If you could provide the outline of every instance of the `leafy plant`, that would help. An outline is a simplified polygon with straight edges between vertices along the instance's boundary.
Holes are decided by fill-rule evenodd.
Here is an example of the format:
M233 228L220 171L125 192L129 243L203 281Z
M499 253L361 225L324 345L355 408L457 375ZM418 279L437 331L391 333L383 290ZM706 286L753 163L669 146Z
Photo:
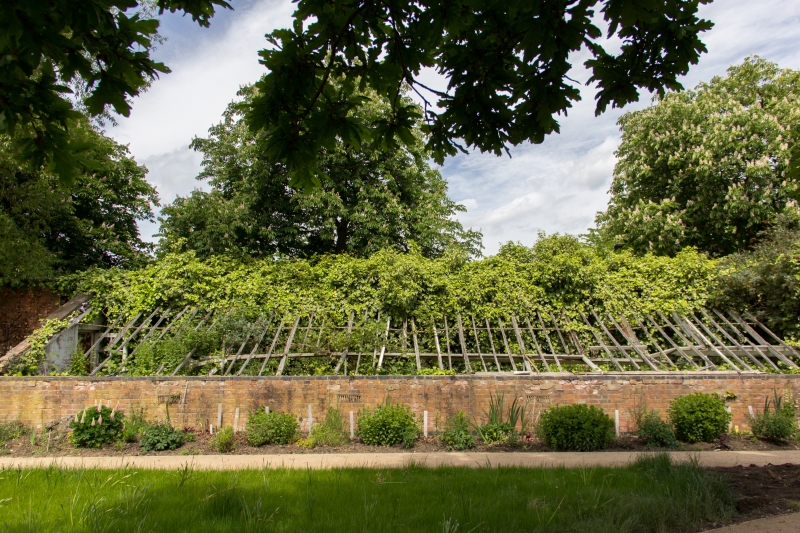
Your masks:
M98 407L92 406L78 413L70 422L71 433L69 439L73 446L87 448L98 448L105 444L111 444L121 439L124 425L124 412L104 406Z
M678 440L691 443L698 442L713 442L725 433L731 420L731 414L727 411L723 400L715 395L703 393L696 393L677 398L670 403L669 418L675 430L675 435Z
M10 374L25 375L35 375L41 373L46 354L45 350L48 344L54 335L65 329L69 324L69 318L65 319L48 319L30 335L26 339L30 344L30 348L22 354L20 358L10 363L8 370Z
M487 422L476 427L477 432L483 442L489 445L505 443L512 441L516 434L516 427L518 422L522 422L522 427L521 431L524 432L527 420L526 417L526 406L519 403L519 399L515 398L506 413L504 409L504 394L490 396L490 401L489 410L487 414Z
M476 443L476 439L471 430L472 423L464 412L460 410L453 416L448 418L445 425L445 429L441 436L441 441L448 449L457 450L472 449Z
M184 444L185 440L184 433L172 427L168 420L163 422L149 425L144 431L141 437L140 444L141 448L144 452L172 450L179 448Z
M221 453L228 453L234 450L236 445L235 435L232 427L224 427L218 429L217 433L213 435L209 442L209 446L213 449Z
M284 413L274 412L266 413L262 408L250 413L246 425L246 436L248 443L252 446L261 446L267 444L273 444L286 445L295 441L299 436L299 422L296 416L289 413Z
M29 429L20 421L14 421L10 422L6 422L0 423L0 444L4 444L4 443L21 437L28 433Z
M648 410L644 412L642 416L636 422L638 438L648 446L653 447L665 447L674 448L678 446L678 442L673 429L669 424L661 418L657 412Z
M772 398L766 397L763 412L750 417L750 421L753 435L760 439L776 442L783 442L791 439L797 435L798 431L796 420L796 408L792 401L780 396L775 389Z
M309 437L312 447L321 446L340 446L349 441L349 439L342 412L340 410L330 407L326 412L324 421L314 426Z
M540 416L537 428L537 434L544 444L557 450L592 451L606 448L614 438L614 421L598 407L581 404L575 404L566 406L554 406L543 412Z
M401 443L407 448L412 448L420 432L416 418L411 412L410 407L400 404L393 403L387 398L384 404L374 409L364 408L358 412L358 426L356 435L362 439L365 444L379 446L393 446Z
M130 416L126 418L123 429L122 438L125 442L136 442L140 439L148 424L144 416L144 409L142 408L133 410Z

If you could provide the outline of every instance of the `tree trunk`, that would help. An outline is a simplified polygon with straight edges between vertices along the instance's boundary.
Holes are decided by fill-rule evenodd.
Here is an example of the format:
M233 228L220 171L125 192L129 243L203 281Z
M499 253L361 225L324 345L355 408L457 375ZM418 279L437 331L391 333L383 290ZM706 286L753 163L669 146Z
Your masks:
M347 248L348 230L349 221L345 219L339 219L336 224L336 233L335 254L341 254L345 252Z

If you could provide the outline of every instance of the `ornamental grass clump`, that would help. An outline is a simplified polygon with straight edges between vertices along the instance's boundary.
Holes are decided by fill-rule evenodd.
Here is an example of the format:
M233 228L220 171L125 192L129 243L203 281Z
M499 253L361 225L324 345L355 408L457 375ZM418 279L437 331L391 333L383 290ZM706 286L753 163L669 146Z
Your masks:
M448 418L446 422L445 429L440 438L442 443L446 446L448 450L463 450L473 448L476 444L476 439L471 430L472 423L463 411L459 410L454 416Z
M143 452L173 450L183 446L185 440L185 432L175 429L168 420L161 423L155 423L148 426L144 431L139 442Z
M76 447L89 448L98 448L105 444L109 444L119 441L122 437L124 422L124 415L122 411L103 406L99 408L92 406L78 413L70 423L71 432L68 440Z
M774 391L773 398L766 398L763 412L750 417L751 428L754 436L760 439L778 443L787 441L796 437L798 433L798 429L796 421L796 408L792 401L778 395L777 391Z
M296 416L289 413L272 412L268 413L261 408L249 414L245 430L248 443L252 446L261 446L269 444L286 445L295 442L298 438L300 433L299 422Z
M387 399L385 403L375 409L365 408L358 412L358 427L356 435L362 439L364 444L378 446L393 446L401 443L407 448L412 448L420 432L416 418L411 412L410 407L402 404L393 404Z
M325 418L322 422L314 426L309 437L310 443L312 447L321 446L342 446L350 440L346 430L343 415L340 410L333 408L329 408L326 413Z
M490 445L508 444L516 441L517 434L516 430L517 422L521 423L522 427L521 431L525 432L526 420L526 406L519 403L519 399L515 398L506 412L504 408L504 394L490 396L489 409L487 413L487 422L476 427L478 435L485 444Z
M544 444L556 450L565 451L593 451L606 448L615 437L613 420L599 408L582 404L575 404L566 406L554 406L543 412L540 416L537 428L537 434Z
M727 411L723 400L719 396L703 393L696 393L677 398L670 403L669 418L675 430L675 435L678 440L691 443L700 442L714 442L726 431L731 421L731 414Z

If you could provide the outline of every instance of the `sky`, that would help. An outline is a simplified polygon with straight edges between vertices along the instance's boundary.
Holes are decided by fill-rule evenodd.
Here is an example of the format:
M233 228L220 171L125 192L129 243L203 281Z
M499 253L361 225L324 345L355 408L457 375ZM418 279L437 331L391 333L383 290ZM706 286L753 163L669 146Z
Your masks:
M208 186L195 179L201 169L201 155L188 148L192 138L206 136L209 127L219 122L223 112L241 86L257 81L266 71L258 62L257 51L266 47L265 33L290 25L295 4L287 0L231 0L234 10L223 10L214 17L209 28L201 28L189 18L174 14L163 14L160 32L168 39L152 56L168 65L173 73L161 76L146 93L134 99L130 118L119 117L117 126L108 128L108 134L128 147L137 161L149 168L148 179L158 190L162 205L170 204L175 197ZM594 87L581 86L582 99L560 121L561 131L538 145L523 144L511 149L511 157L476 152L448 158L440 169L449 186L450 197L468 209L457 216L464 226L483 231L484 255L495 254L502 242L513 241L531 246L540 232L582 234L593 226L595 215L606 208L620 134L616 122L623 113L649 106L651 97L644 93L638 103L594 117ZM701 36L709 50L681 81L687 89L724 73L728 67L755 53L786 68L800 69L800 3L795 0L719 0L701 7L701 16L715 22L715 27ZM590 75L581 67L587 53L575 53L571 77L583 84ZM159 225L146 222L139 225L144 238L154 240Z

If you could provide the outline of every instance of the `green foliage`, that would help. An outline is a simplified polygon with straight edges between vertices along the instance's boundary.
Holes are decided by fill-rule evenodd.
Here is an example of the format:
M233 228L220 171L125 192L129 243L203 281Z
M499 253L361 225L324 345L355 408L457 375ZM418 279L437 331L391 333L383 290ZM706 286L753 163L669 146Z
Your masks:
M26 375L32 375L41 374L42 372L46 354L45 349L52 337L57 333L65 329L69 324L69 319L48 319L38 328L33 333L27 337L30 347L27 351L23 353L20 359L11 363L9 369L9 374Z
M43 169L28 169L18 161L19 151L7 135L0 135L0 284L22 285L45 281L59 274L86 270L91 267L135 266L142 264L151 246L140 239L138 222L153 219L153 206L158 204L157 192L145 179L147 169L132 159L126 146L118 144L84 119L74 125L69 134L72 142L91 145L87 152L94 160L92 168L78 174L72 187L61 184L53 173Z
M104 406L99 407L93 406L78 413L75 418L70 421L71 432L69 436L70 441L75 447L90 448L98 448L105 444L111 444L121 439L123 434L124 418L123 412Z
M720 256L744 250L753 245L761 232L770 226L798 193L798 181L787 176L792 151L800 142L800 116L796 113L800 100L800 71L782 70L775 64L756 57L748 57L742 64L730 67L726 77L715 77L708 83L701 83L694 91L672 92L656 100L653 107L625 114L619 122L623 132L608 210L598 215L599 239L609 244L620 242L638 253L676 254L686 246L693 246L714 256Z
M794 438L798 433L798 428L796 420L796 408L792 400L782 397L775 391L772 398L766 398L763 411L750 418L750 422L753 435L760 439L776 442L783 442Z
M134 409L129 417L126 418L123 428L122 439L126 442L137 442L142 436L145 431L149 426L144 416L144 411L141 407L140 409Z
M262 408L249 414L246 426L246 436L248 443L252 446L261 446L267 444L287 445L295 441L299 436L299 422L297 417L289 413L282 413L274 412L266 413Z
M724 401L716 395L701 393L696 393L677 398L671 402L669 412L670 421L675 429L675 434L678 440L691 443L700 442L714 442L726 431L731 420L731 414L726 410Z
M450 450L462 450L474 448L476 440L471 431L472 423L464 412L460 410L453 416L448 418L446 422L445 429L441 436L441 442Z
M182 446L185 441L184 432L173 428L169 421L149 425L143 432L140 441L141 450L145 452L158 451L173 450Z
M1 445L11 440L19 438L23 436L29 432L29 430L21 421L13 421L11 422L4 422L0 423L0 445Z
M654 411L645 411L640 418L636 422L638 439L650 447L661 447L674 448L679 445L672 427L660 417L658 413Z
M678 80L706 49L698 35L712 26L710 22L697 18L698 1L681 0L646 4L600 0L568 4L553 10L548 0L510 0L503 2L421 2L405 0L388 4L334 3L300 0L292 29L277 29L267 36L271 46L259 53L268 73L256 84L257 94L248 107L249 127L266 132L264 146L272 161L284 163L293 171L294 186L311 186L319 181L321 153L340 140L352 145L371 143L389 146L415 142L413 128L421 113L400 96L411 89L426 101L424 115L427 146L437 163L469 146L496 153L525 141L541 143L546 135L560 130L554 116L566 112L580 97L580 91L565 79L573 65L570 56L585 46L591 56L585 63L598 87L597 112L638 100L640 87L657 93L681 87ZM393 104L388 117L372 117L362 111L372 101L362 96L367 88ZM418 80L419 72L428 66L447 78L448 92L433 91ZM607 52L601 40L607 34L595 25L595 5L603 15L608 37L624 42L620 52Z
M538 436L544 444L556 450L589 451L604 449L614 438L614 421L598 407L581 404L575 404L567 406L554 406L543 412L540 416L536 430Z
M324 420L313 427L309 437L312 447L321 446L341 446L350 441L342 412L338 409L330 407L326 412Z
M228 453L234 450L236 446L236 440L233 428L229 427L225 427L221 428L218 428L217 432L212 436L209 442L209 446L213 449L221 453Z
M77 172L93 167L94 161L85 153L90 146L71 140L71 122L81 115L75 108L81 108L93 116L108 115L109 110L128 117L130 110L129 98L138 95L161 73L170 72L165 65L151 59L150 51L159 39L158 30L159 22L152 14L155 2L151 0L87 0L77 3L67 0L55 0L45 4L23 0L8 0L0 3L0 56L5 58L0 68L0 134L10 134L20 148L19 161L29 163L32 168L46 166L64 182L72 182ZM182 10L203 26L207 26L216 6L229 7L223 0L157 0L159 10Z
M365 444L377 446L393 446L401 443L407 448L412 448L420 432L416 418L411 412L410 407L400 404L392 403L388 398L384 404L374 409L366 408L359 410L356 435L362 439Z
M64 372L65 375L76 376L88 376L92 369L92 367L89 355L85 354L82 350L78 349L70 357L69 363Z
M472 255L480 254L480 233L464 230L453 215L465 209L448 198L446 183L437 170L431 169L421 140L402 148L364 142L354 147L340 140L321 156L320 188L300 195L292 187L286 166L271 164L262 143L264 134L251 132L241 116L241 104L230 104L222 122L211 129L209 138L193 140L192 146L204 155L204 169L198 179L209 179L212 190L208 192L194 191L190 196L177 199L161 212L161 250L193 250L201 258L224 254L240 257L269 257L277 255L305 257L326 253L345 253L365 257L383 248L407 249L416 245L424 256L441 256L448 247L457 247ZM361 112L374 116L386 116L390 103L374 98ZM246 87L239 93L247 104L253 97L252 87Z
M490 396L490 401L489 410L487 414L487 422L476 427L477 432L482 441L488 445L509 443L515 439L517 422L521 422L522 426L522 432L524 432L527 421L526 416L526 406L520 404L518 398L515 398L507 410L504 409L504 394Z

